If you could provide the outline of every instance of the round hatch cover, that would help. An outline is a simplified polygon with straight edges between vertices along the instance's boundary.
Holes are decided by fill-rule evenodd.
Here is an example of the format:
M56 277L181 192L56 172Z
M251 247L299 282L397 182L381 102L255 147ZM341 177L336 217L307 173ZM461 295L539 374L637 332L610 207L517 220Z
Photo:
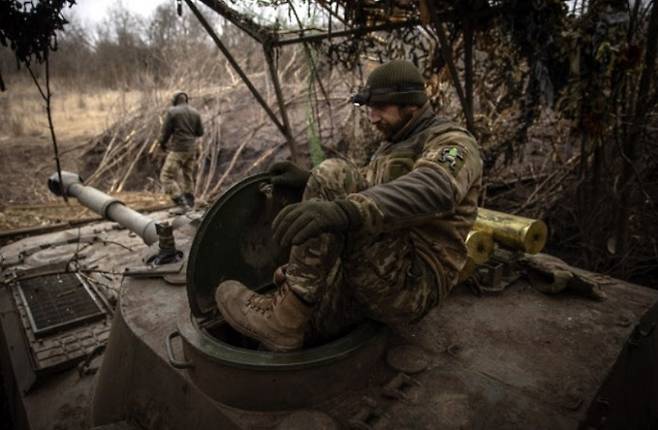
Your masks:
M289 250L280 248L272 238L271 224L274 218L284 206L301 200L301 193L295 190L273 187L270 182L270 175L265 173L249 177L236 184L223 194L206 213L198 229L191 247L187 267L187 292L192 313L197 317L207 316L215 311L214 291L218 284L232 278L255 290L271 285L273 273L278 266L287 262Z

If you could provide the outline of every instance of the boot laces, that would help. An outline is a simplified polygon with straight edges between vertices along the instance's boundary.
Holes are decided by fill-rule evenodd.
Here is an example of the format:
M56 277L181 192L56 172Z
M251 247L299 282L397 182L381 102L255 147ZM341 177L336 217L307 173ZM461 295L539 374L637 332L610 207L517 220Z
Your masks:
M276 288L276 291L266 294L262 295L257 293L253 293L249 298L247 302L247 306L251 309L259 312L263 314L271 313L273 309L278 303L285 295L284 287Z

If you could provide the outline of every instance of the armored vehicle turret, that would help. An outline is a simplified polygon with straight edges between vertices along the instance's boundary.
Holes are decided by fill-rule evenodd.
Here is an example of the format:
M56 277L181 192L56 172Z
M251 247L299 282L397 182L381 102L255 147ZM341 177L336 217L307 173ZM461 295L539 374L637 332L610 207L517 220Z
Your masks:
M0 295L0 360L11 419L16 428L274 429L523 428L649 428L656 417L655 357L649 354L655 346L658 292L569 266L551 256L514 251L504 243L490 252L487 234L473 235L473 264L444 306L433 310L418 324L393 329L369 320L337 338L290 353L272 353L230 329L214 306L213 291L221 281L234 278L259 291L271 289L274 269L286 261L287 251L272 240L271 221L281 208L300 199L294 192L273 188L266 173L249 177L227 190L206 212L192 212L175 217L165 212L145 216L83 183L77 175L63 172L61 183L55 174L48 184L53 192L73 197L111 221L24 239L3 247ZM525 223L526 239L535 244L542 232Z

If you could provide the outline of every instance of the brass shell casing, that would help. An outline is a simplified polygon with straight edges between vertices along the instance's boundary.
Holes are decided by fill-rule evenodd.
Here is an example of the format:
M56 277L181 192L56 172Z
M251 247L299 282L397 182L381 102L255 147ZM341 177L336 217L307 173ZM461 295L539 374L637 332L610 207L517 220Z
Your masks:
M509 214L483 208L478 208L478 214L473 229L479 231L488 232L492 234L495 241L505 246L532 254L536 254L544 248L548 234L548 230L546 224L542 221Z
M489 260L494 250L494 242L492 234L490 232L471 230L468 234L465 242L467 249L467 255L477 264L481 264Z
M494 242L492 234L488 232L471 230L468 234L465 242L467 249L467 260L459 275L459 282L461 282L473 274L475 268L489 260L494 250Z

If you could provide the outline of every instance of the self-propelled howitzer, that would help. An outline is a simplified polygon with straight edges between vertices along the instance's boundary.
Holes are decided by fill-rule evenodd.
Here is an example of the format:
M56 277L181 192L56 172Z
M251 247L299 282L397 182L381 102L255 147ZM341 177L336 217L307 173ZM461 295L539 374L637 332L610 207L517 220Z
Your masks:
M283 206L300 198L294 193L273 188L266 174L249 177L225 192L204 214L195 213L174 217L165 212L144 216L81 182L77 175L65 173L61 184L53 178L51 190L73 197L114 222L104 222L51 234L27 238L2 248L0 299L0 362L12 420L17 428L213 429L220 428L328 428L389 429L406 428L616 428L620 425L652 423L656 395L651 375L642 370L649 348L657 343L653 326L658 315L655 291L573 268L550 256L498 249L463 283L454 288L444 306L431 311L420 323L391 330L372 320L354 327L326 344L310 346L293 353L266 352L225 325L214 303L213 290L224 279L236 279L258 290L272 289L271 274L288 256L271 238L271 220Z

